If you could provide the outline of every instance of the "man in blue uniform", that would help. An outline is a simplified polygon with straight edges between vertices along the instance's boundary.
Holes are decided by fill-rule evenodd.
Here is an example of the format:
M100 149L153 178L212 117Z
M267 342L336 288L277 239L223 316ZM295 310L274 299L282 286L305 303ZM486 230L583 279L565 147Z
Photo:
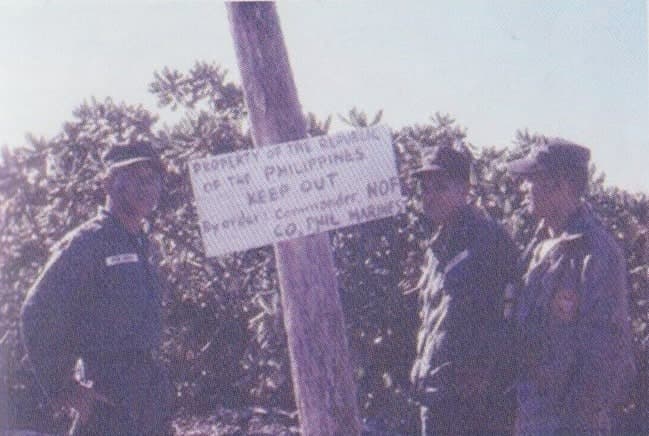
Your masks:
M515 267L518 254L510 238L498 224L468 203L471 157L468 152L460 152L448 146L424 150L421 166L415 173L420 185L424 215L437 230L430 242L418 287L421 304L421 325L417 339L416 359L411 372L411 378L421 403L422 435L448 435L505 434L512 430L508 418L512 416L515 401L511 390L514 374L508 322L504 317L506 284L515 282Z
M517 302L515 317L520 336L519 351L521 374L517 388L518 400L517 433L521 435L607 435L611 433L615 405L624 399L635 372L631 345L632 341L627 304L626 271L623 256L615 241L593 214L582 198L587 188L589 149L556 137L534 149L528 157L509 163L510 172L524 177L528 184L528 197L530 212L542 220L524 256L526 270Z
M56 245L52 256L35 284L28 294L21 313L21 330L24 344L38 380L53 403L76 411L77 417L71 433L91 435L157 435L166 433L171 399L171 384L154 356L158 348L161 334L161 290L155 271L149 260L148 241L142 230L142 221L155 208L161 194L163 166L148 142L139 142L126 146L114 146L104 155L106 204L95 217L71 232ZM78 358L85 366L85 380L74 376Z

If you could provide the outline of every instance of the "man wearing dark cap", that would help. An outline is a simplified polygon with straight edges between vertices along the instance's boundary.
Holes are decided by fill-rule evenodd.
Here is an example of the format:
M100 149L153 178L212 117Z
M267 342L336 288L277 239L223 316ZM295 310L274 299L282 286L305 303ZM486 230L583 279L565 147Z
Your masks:
M156 207L162 188L163 166L149 143L138 142L127 146L113 146L103 157L106 167L104 182L106 201L96 216L69 233L54 247L53 254L28 295L21 312L21 331L24 344L37 378L53 404L76 410L77 416L70 433L89 435L165 435L171 400L171 385L155 357L161 334L161 290L154 268L149 261L148 241L142 230L142 222ZM83 362L85 377L79 378L79 360Z
M627 304L626 271L623 256L615 241L593 214L582 198L587 188L589 149L562 139L554 138L532 150L528 157L510 163L509 172L524 177L528 187L529 212L541 221L533 239L523 255L524 274L515 312L519 341L518 345L521 373L517 386L518 408L516 429L518 435L611 435L615 406L624 399L635 372L631 343L631 334Z
M426 259L417 288L421 304L421 325L417 339L416 359L411 372L411 380L421 402L422 435L452 435L507 434L511 429L511 418L515 402L511 387L513 383L513 352L508 322L505 318L505 288L515 281L516 249L508 235L497 223L469 203L471 155L466 151L458 151L448 146L424 150L421 165L414 174L419 184L424 217L436 231L427 244Z

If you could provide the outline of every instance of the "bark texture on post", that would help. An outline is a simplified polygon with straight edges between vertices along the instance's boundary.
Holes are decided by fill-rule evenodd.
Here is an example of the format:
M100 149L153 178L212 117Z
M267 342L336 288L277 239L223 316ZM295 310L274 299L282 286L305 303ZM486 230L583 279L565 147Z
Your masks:
M3 422L6 425L9 421L9 410L8 387L6 383L0 383L0 429ZM9 334L7 331L0 339L0 375L8 373L7 363L8 361L7 357L9 348L4 342L8 342Z
M275 250L280 280L284 320L287 333L292 376L302 433L307 436L316 435L359 435L360 431L355 387L352 375L341 303L339 299L333 259L327 233L277 244ZM256 147L306 138L306 125L298 99L274 3L251 2L247 3L226 3L250 118L253 137Z

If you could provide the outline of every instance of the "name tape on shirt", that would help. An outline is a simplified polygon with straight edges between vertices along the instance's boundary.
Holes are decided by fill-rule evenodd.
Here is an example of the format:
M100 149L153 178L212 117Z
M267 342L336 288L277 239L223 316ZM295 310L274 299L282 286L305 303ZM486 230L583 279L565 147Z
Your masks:
M120 254L112 256L106 257L106 266L112 266L127 263L133 263L138 262L139 259L137 253L123 253L125 254Z

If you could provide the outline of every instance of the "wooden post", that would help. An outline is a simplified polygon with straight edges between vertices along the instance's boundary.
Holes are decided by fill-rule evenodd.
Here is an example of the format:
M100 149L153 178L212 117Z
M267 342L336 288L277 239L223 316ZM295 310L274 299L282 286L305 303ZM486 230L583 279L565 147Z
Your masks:
M276 244L275 250L281 288L282 305L287 336L294 390L302 432L305 436L318 435L360 435L360 423L346 337L342 307L339 299L333 259L327 233ZM244 93L249 113L253 138L258 147L307 137L306 126L293 79L275 5L269 2L226 3L243 84Z
M0 431L2 431L2 425L8 425L9 419L9 405L8 392L9 386L4 381L0 380ZM8 340L9 336L9 332L6 332L0 339L0 376L9 372L7 365L9 359L7 358L9 349Z

